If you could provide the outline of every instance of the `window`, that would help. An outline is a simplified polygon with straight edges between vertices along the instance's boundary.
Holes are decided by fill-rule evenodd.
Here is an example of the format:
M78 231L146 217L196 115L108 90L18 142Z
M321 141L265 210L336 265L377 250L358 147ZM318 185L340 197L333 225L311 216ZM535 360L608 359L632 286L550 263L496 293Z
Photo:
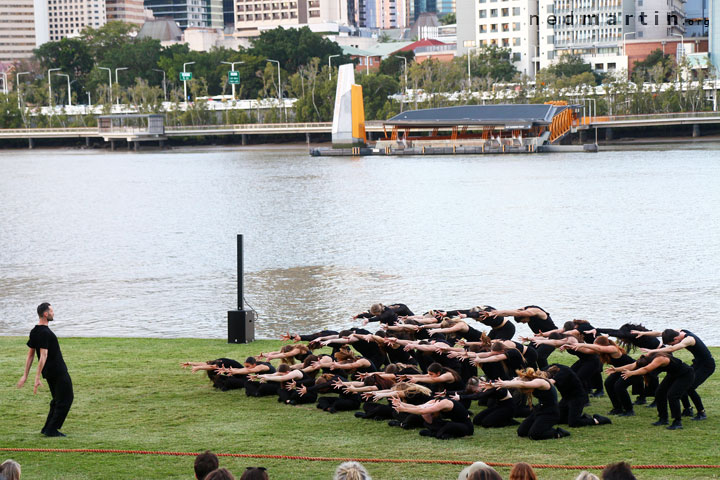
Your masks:
M609 70L615 70L616 68L616 63L608 63L607 68Z
M519 52L513 52L513 54L512 58L514 62L517 62L521 60L521 53Z
M493 17L497 17L498 15L498 9L491 9L490 12L490 16Z
M507 8L503 8L502 10L501 8L501 13L502 17L506 17L509 16L509 9Z
M547 44L551 45L554 44L554 35L549 35L547 38Z
M479 25L479 33L487 33L487 25L481 24L483 25Z
M520 8L518 7L513 7L512 12L513 16L519 16L520 14Z
M491 27L490 31L493 32L497 32L498 30L498 25L496 24L492 24Z
M513 40L513 46L520 46L521 42L519 37L514 37Z
M487 10L483 10L485 9L479 11L479 18L486 18L487 16Z
M520 23L518 22L514 22L513 25L513 31L519 31L520 29Z
M507 23L503 23L502 26L502 31L504 32L508 32L510 31L509 24Z

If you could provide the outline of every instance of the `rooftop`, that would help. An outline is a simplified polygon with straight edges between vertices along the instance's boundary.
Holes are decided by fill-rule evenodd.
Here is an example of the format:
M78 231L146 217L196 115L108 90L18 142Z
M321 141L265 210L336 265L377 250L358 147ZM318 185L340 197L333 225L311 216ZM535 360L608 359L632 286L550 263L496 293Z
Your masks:
M551 123L554 116L569 107L544 104L494 104L492 105L470 105L451 107L424 109L404 112L384 122L387 125L403 127L423 126L436 127L445 127L469 125L501 125L506 127L527 128L537 125L547 125Z

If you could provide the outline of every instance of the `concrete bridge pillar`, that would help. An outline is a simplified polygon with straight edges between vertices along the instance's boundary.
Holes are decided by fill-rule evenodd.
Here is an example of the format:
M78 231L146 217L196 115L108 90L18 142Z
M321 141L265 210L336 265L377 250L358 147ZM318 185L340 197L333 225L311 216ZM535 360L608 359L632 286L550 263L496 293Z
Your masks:
M86 137L86 147L90 147L90 137Z
M612 128L606 128L605 131L605 139L608 140L613 140L614 137L613 130Z
M579 135L579 142L582 144L584 144L586 139L587 134L586 136L587 131L585 130L580 130L578 131Z
M305 135L306 139L306 143L310 144L310 133L308 132L307 131Z
M694 124L693 126L692 133L692 137L694 138L701 137L700 126L699 124Z
M110 140L111 147L111 151L114 151L115 149L115 142L114 140Z
M247 134L241 134L241 143L243 146L247 145Z
M32 137L31 136L28 140L29 149L33 149L34 147L34 142Z

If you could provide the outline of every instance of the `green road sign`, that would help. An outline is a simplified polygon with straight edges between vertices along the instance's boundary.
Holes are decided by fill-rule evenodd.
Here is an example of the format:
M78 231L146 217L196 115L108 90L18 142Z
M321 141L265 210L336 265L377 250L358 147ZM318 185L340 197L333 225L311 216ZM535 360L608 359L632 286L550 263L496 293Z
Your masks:
M192 72L180 72L179 75L180 81L187 81L192 80Z
M233 84L239 84L240 82L240 72L238 71L234 71L230 70L232 71L228 71L228 83L232 85Z

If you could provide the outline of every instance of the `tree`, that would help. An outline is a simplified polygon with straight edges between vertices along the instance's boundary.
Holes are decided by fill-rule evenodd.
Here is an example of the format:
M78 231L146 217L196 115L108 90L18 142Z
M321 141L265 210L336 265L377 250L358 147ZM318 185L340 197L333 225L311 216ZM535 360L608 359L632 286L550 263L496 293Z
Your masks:
M384 108L389 96L395 93L399 90L399 85L396 79L387 75L371 73L372 74L360 76L359 82L363 88L365 118L369 120L377 119L378 113Z
M405 72L405 61L396 57L398 56L406 58L409 68L414 60L415 56L413 51L399 51L381 61L379 72L383 74L393 76L400 79Z
M476 50L471 52L472 55L470 60L471 68L471 76L476 77L487 78L491 79L493 83L501 81L510 81L519 73L511 59L511 50L499 47L496 45L485 45Z
M327 64L329 55L342 55L335 62L339 64L351 62L349 56L343 55L342 48L336 43L327 39L320 35L312 32L308 27L297 29L292 28L286 29L280 27L260 33L259 37L255 40L249 53L261 58L278 60L283 68L291 73L297 72L299 66L309 64L310 60L315 57L319 58L322 64Z
M443 25L450 25L455 24L457 23L456 12L452 12L447 14L440 19L440 23Z
M643 61L635 61L633 65L633 77L639 81L651 81L656 83L660 83L672 80L673 72L673 61L670 55L663 54L662 49L656 49L649 54Z

